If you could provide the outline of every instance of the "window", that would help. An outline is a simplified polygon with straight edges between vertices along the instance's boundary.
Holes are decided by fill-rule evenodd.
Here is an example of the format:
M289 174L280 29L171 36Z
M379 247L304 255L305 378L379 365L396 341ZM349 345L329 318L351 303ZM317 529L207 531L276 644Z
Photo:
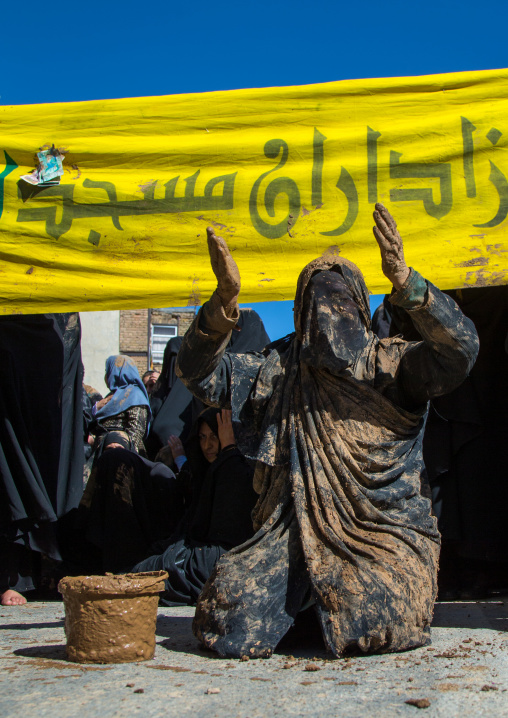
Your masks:
M162 364L164 352L167 342L172 338L177 336L178 329L176 325L152 325L151 330L151 348L150 346L151 360L151 364Z

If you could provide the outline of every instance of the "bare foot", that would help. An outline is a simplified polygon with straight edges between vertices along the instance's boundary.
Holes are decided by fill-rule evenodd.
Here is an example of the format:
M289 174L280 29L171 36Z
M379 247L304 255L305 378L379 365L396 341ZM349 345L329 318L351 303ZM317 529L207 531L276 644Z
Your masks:
M27 602L26 598L19 593L13 590L9 589L2 594L0 594L0 605L5 606L25 605Z

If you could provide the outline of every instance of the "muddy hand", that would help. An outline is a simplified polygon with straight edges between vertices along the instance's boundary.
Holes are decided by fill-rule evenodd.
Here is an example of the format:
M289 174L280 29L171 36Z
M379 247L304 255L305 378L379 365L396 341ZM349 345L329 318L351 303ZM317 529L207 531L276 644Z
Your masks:
M239 271L226 243L221 237L216 236L214 230L208 226L207 231L209 252L212 268L217 279L217 292L221 300L221 302L227 314L231 313L236 306L241 284Z
M389 211L380 203L375 204L376 209L373 214L376 225L373 229L374 235L378 243L381 252L382 264L382 270L385 275L392 283L396 290L400 289L406 280L410 271L405 262L402 239L397 229L396 223Z

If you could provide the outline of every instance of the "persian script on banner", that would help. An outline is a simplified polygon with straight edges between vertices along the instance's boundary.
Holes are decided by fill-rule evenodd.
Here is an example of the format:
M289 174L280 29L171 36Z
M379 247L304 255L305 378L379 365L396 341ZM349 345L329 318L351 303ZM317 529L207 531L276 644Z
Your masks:
M395 216L405 243L406 261L442 289L508 283L508 241L506 237L508 206L508 69L421 77L347 81L306 86L58 104L0 107L0 270L1 274L0 313L36 312L192 305L203 302L216 287L207 252L206 227L210 225L227 240L243 276L241 302L292 299L299 270L310 260L326 252L340 253L359 265L373 294L389 291L372 231L374 202L382 201Z

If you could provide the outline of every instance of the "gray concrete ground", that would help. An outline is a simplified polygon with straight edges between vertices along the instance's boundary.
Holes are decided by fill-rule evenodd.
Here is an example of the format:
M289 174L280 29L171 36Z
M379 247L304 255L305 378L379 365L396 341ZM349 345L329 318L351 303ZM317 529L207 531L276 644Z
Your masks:
M0 608L0 710L2 717L66 717L161 716L225 717L288 716L352 717L361 716L410 716L422 713L427 716L508 716L508 602L498 601L449 603L436 605L432 646L405 653L331 660L317 636L301 633L285 640L271 659L246 661L224 660L200 649L191 632L193 608L159 608L156 655L152 661L117 665L75 665L66 660L62 603L30 603L23 607ZM427 708L419 708L406 701L422 699L431 702Z

